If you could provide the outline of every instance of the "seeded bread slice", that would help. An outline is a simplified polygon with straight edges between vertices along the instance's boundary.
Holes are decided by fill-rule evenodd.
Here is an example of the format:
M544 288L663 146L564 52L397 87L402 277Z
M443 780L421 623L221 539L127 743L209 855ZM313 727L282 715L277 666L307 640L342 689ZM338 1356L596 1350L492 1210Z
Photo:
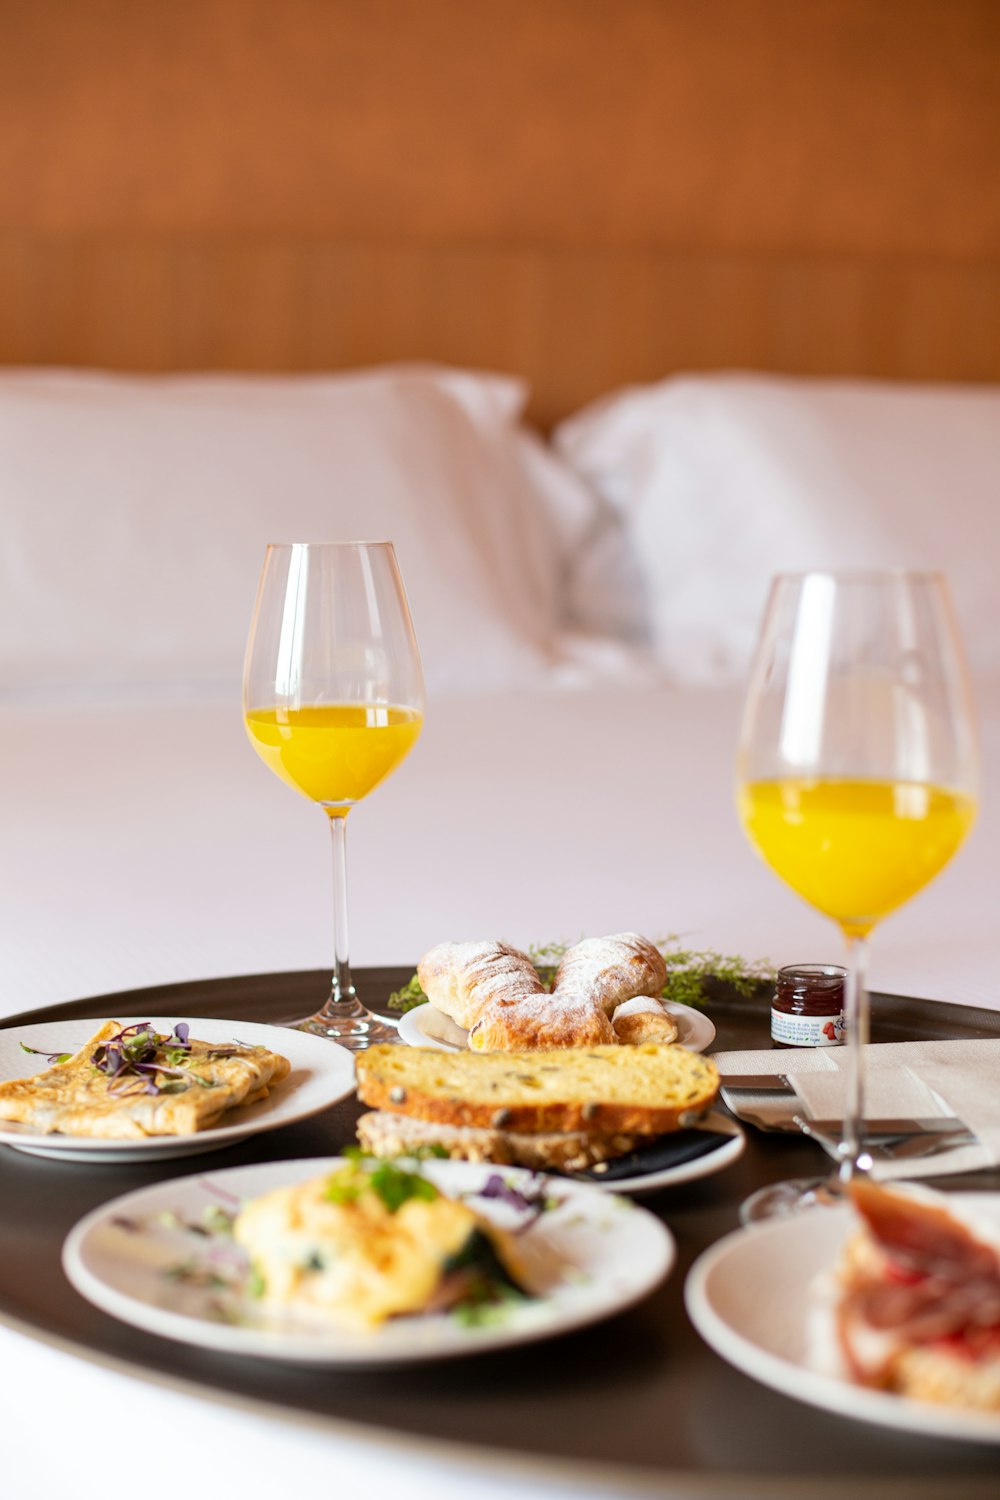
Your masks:
M600 1162L610 1161L627 1154L649 1138L621 1133L550 1132L531 1134L479 1127L440 1124L399 1114L379 1111L363 1114L357 1122L357 1136L362 1147L375 1156L391 1158L434 1147L452 1159L525 1167L534 1170L582 1171Z
M709 1108L719 1090L719 1074L711 1061L676 1045L647 1044L631 1047L604 1046L556 1051L509 1053L446 1053L432 1049L378 1045L356 1055L358 1097L370 1106L444 1124L466 1125L526 1133L562 1132L658 1134L681 1128Z

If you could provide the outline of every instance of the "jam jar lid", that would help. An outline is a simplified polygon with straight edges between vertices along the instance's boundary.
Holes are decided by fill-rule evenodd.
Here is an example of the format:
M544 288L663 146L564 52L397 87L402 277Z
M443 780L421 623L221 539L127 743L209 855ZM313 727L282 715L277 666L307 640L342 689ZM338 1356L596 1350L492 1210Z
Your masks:
M842 1009L847 970L839 966L830 964L808 963L784 966L778 971L774 1001L774 1007L780 1010L786 1009L801 1014L821 1015L838 1013Z
M846 968L832 964L812 963L803 963L784 966L778 970L777 978L779 983L803 983L821 989L837 990L847 980L848 972Z

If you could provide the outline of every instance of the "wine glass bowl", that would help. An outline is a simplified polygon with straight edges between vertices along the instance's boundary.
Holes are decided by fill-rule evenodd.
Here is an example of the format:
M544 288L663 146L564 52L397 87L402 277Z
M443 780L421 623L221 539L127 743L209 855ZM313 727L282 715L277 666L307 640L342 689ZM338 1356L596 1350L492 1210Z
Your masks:
M297 1023L301 1029L320 1033L356 1051L378 1041L398 1041L396 1027L366 1010L358 1000L350 975L346 878L346 828L348 813L404 760L420 735L424 708L424 690L419 654L402 582L391 543L275 544L267 548L247 647L243 687L244 722L251 744L268 768L288 785L317 804L328 815L333 843L334 889L334 970L330 994L321 1011Z
M810 905L839 924L847 950L845 1102L839 1173L833 1184L779 1184L744 1205L744 1218L765 1217L829 1197L863 1165L864 1047L868 1037L867 940L875 925L923 888L951 859L975 821L977 757L969 690L946 589L939 575L899 573L781 575L772 582L747 694L737 762L737 805L745 833L764 861Z

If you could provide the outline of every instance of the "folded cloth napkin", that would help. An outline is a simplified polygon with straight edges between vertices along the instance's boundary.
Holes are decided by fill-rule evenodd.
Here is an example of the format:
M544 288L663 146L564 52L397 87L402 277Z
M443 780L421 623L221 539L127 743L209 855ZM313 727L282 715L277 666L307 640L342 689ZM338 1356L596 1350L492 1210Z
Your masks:
M1000 1039L966 1040L872 1044L865 1048L866 1092L865 1111L867 1118L957 1116L977 1138L976 1143L957 1145L932 1156L898 1161L876 1159L872 1175L882 1179L956 1174L1000 1165ZM712 1056L723 1073L745 1075L750 1086L755 1074L785 1072L795 1095L763 1090L723 1096L736 1114L749 1111L778 1125L790 1123L796 1112L814 1119L841 1119L843 1114L846 1054L843 1048L727 1052Z

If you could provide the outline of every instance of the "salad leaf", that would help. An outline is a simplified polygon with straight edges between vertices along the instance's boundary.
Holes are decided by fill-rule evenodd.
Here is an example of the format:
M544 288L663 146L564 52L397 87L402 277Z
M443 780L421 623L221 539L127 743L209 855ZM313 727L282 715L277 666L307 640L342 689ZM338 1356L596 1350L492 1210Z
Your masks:
M413 1199L433 1201L441 1195L434 1184L417 1172L412 1172L390 1160L366 1158L356 1150L351 1153L350 1164L340 1168L328 1177L325 1195L328 1200L337 1203L355 1202L365 1192L370 1191L376 1194L390 1213L395 1213L407 1202Z

